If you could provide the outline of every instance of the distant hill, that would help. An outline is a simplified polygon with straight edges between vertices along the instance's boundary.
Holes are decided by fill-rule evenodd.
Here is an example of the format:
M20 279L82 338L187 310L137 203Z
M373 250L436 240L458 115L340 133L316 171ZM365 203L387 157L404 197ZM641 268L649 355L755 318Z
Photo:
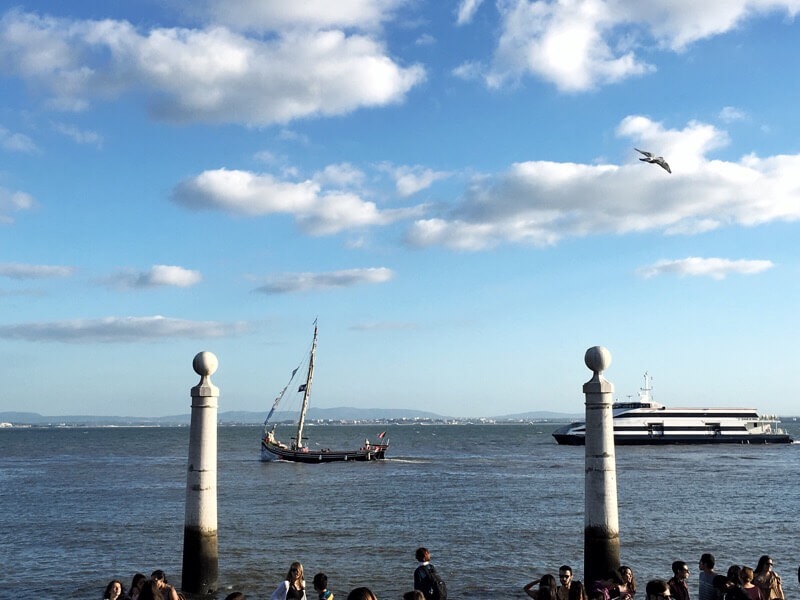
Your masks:
M31 412L9 412L0 412L0 423L10 423L14 425L51 426L63 425L106 426L150 426L186 425L190 424L190 414L174 415L159 417L72 415L47 416ZM368 409L348 407L308 409L308 421L382 421L412 419L417 419L437 421L454 419L454 417L441 415L434 412L403 409ZM581 416L547 411L535 411L530 412L482 418L494 421L546 421L569 422ZM260 412L237 411L219 412L219 422L223 424L262 424L266 414ZM278 411L273 415L271 422L293 421L297 414Z

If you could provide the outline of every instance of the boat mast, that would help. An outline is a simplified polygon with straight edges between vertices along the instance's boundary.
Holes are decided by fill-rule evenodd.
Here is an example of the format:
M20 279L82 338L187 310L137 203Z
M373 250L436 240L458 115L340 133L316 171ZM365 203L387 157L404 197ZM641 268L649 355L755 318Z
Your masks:
M298 424L296 440L296 448L299 449L303 447L302 440L302 435L305 417L308 406L313 374L317 341L317 321L315 318L314 325L314 332L306 382L304 388L304 394Z

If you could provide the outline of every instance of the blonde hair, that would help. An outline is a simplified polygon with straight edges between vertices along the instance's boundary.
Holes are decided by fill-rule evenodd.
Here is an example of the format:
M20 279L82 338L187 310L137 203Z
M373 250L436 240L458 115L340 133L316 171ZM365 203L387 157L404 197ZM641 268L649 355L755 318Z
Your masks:
M302 586L304 579L304 572L302 564L299 562L293 562L290 566L286 579L292 584L296 582L300 582ZM295 572L297 576L292 577L293 572Z

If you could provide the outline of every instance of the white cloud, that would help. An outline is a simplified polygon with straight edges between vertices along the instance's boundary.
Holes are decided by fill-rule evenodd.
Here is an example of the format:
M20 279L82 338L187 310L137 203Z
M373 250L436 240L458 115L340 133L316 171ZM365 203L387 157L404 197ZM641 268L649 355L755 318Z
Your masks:
M13 133L3 126L0 126L0 146L6 150L14 152L31 153L38 152L39 149L30 137L24 134L18 133Z
M319 183L309 180L297 182L282 181L268 174L256 174L245 171L220 169L205 172L179 184L173 192L173 200L189 208L219 210L233 214L248 216L262 216L274 214L288 214L293 215L299 227L311 235L329 235L348 229L389 224L395 221L420 215L422 207L380 210L373 202L365 201L355 194L334 190L324 191Z
M427 188L437 181L449 177L450 173L439 171L435 171L420 165L408 166L404 165L400 166L395 166L388 163L382 163L379 168L388 173L394 178L397 191L401 197L407 197Z
M210 321L191 321L160 316L147 317L115 317L21 324L0 326L0 338L41 342L74 342L78 343L143 342L164 339L201 339L226 337L239 335L248 331L248 325L242 322L227 323Z
M726 123L730 123L736 121L742 120L746 118L746 114L741 110L731 106L726 106L719 112L719 119Z
M102 149L103 141L103 137L96 132L89 130L82 130L72 125L61 123L54 123L53 126L56 131L68 137L79 144L86 145L91 145Z
M793 18L800 9L800 0L709 0L702 2L679 0L668 2L642 2L638 0L500 0L497 4L501 17L501 32L491 66L485 74L487 85L496 87L530 74L551 82L564 92L580 92L652 71L656 67L643 61L635 52L644 45L675 52L683 51L694 42L730 31L747 19L770 13L784 13ZM470 5L469 0L464 0L462 7Z
M690 257L685 259L675 260L662 260L642 268L637 271L640 276L648 278L666 274L675 274L681 276L702 276L720 280L731 274L751 275L763 272L773 267L773 263L768 260L733 260L717 258Z
M357 188L362 186L365 180L365 176L364 172L349 163L340 163L326 166L323 170L314 175L314 180L322 185L329 185L341 188Z
M34 198L30 195L24 192L16 191L12 191L0 186L0 224L6 224L13 223L14 219L10 214L18 211L31 209L35 204Z
M672 176L659 167L639 162L632 147L629 161L622 165L604 164L597 165L535 161L514 164L508 171L496 175L476 177L462 199L445 212L415 222L407 233L407 242L415 246L441 245L460 250L478 250L506 243L548 246L568 237L639 232L660 232L666 235L695 234L726 226L751 226L774 221L795 221L800 219L800 154L760 158L749 154L735 163L710 159L708 153L726 143L728 135L706 124L691 121L683 130L669 130L645 117L631 116L623 120L617 130L618 135L632 138L632 145L663 154L673 168Z
M457 13L457 19L456 21L457 25L463 25L471 22L476 12L484 0L460 0L460 1Z
M403 67L389 58L382 43L370 36L334 30L287 29L270 36L250 38L220 26L206 29L155 28L142 34L126 21L72 21L11 10L0 19L0 66L50 93L53 106L67 110L85 110L92 99L116 96L133 89L149 98L151 111L159 119L175 122L229 122L256 125L283 123L302 117L345 114L363 107L375 107L400 102L408 91L426 77L420 65Z
M47 265L37 265L18 263L0 263L0 276L18 280L57 278L71 277L74 273L76 268L69 266Z
M145 272L139 272L127 270L119 272L108 279L109 283L115 287L124 288L148 288L169 286L186 288L195 285L201 281L202 277L199 271L191 270L179 266L161 265L155 265Z
M383 267L344 270L320 273L295 273L285 274L272 278L263 285L254 290L266 294L278 294L313 291L349 287L366 283L384 283L394 278L393 270Z
M224 24L235 29L253 31L273 31L277 29L302 27L317 29L339 28L374 29L392 17L393 13L401 6L408 3L408 0L332 0L304 0L300 2L292 2L284 0L204 0L201 5L214 22Z

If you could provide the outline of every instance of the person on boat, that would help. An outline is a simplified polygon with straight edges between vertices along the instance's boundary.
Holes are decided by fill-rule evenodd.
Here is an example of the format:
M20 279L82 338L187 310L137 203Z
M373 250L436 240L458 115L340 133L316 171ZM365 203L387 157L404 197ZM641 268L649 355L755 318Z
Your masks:
M158 569L151 574L151 578L156 584L162 595L165 600L180 600L176 588L167 582L166 576L163 570Z
M523 591L530 597L536 600L558 600L557 584L555 578L551 574L546 574L539 578L531 581L523 587ZM538 589L533 588L538 585Z
M313 586L318 595L319 600L334 600L334 594L328 589L328 576L324 573L317 573L313 579Z
M122 600L124 594L124 590L122 582L118 580L111 580L107 585L104 592L103 600Z
M290 567L285 580L280 584L270 596L270 600L306 600L304 574L302 563L297 562L293 562Z
M705 553L701 555L699 562L699 577L698 600L718 600L718 593L713 584L713 579L718 574L714 571L715 561L713 554L709 553Z
M668 584L672 597L676 600L690 600L690 595L687 583L690 571L687 563L683 561L674 561L672 564L673 577L669 579Z
M671 598L671 593L667 581L660 579L649 580L645 589L646 596L646 600L662 600Z
M744 566L740 572L740 577L742 581L742 588L743 590L751 600L765 600L761 588L753 584L754 572L750 567Z
M418 565L414 572L414 589L422 592L426 600L439 600L439 593L437 583L439 577L434 567L430 562L430 553L426 547L421 547L416 550L415 555Z
M764 555L760 557L754 573L753 583L761 589L765 600L774 600L776 599L783 600L784 595L780 576L773 570L773 559L768 555Z

